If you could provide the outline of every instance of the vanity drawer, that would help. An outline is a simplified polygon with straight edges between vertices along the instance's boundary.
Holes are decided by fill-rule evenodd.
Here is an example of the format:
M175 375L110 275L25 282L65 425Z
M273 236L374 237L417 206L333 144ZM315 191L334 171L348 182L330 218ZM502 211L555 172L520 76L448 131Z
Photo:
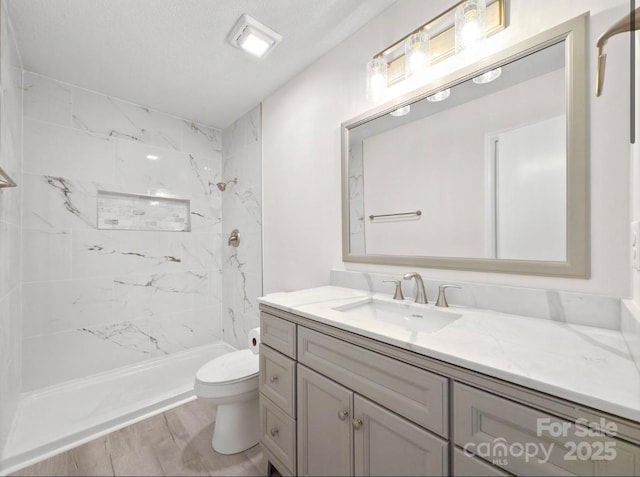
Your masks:
M589 436L581 435L582 426L578 426L565 420L466 385L455 383L453 393L454 438L456 444L495 464L517 475L574 475L589 476L640 475L640 448L611 436ZM529 457L521 449L529 449Z
M448 412L447 399L448 380L438 375L379 354L299 326L298 331L298 361L420 425L446 437L448 433L447 420Z
M454 448L453 461L453 473L454 477L494 477L492 476L498 477L503 476L507 477L512 475L478 458L468 455L463 451L458 448Z
M288 416L267 398L262 395L260 397L260 415L261 437L261 444L267 448L292 474L296 467L296 421Z
M282 353L292 358L296 359L296 326L295 324L268 314L261 311L260 316L260 324L261 342Z
M259 387L261 392L290 416L294 418L296 409L295 402L295 392L296 372L295 361L294 361L264 345L260 347L260 376Z

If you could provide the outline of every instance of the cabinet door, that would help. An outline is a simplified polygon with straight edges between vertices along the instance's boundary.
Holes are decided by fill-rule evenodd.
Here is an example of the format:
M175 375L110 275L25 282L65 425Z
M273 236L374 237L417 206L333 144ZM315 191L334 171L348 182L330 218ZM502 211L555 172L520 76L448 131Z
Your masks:
M298 475L348 476L352 474L352 440L353 434L351 425L353 393L346 388L299 364L297 364L297 391L298 413L297 429L298 435Z
M354 399L354 460L356 476L367 476L371 475L382 476L398 475L407 476L440 476L448 474L448 443L401 417L355 394Z

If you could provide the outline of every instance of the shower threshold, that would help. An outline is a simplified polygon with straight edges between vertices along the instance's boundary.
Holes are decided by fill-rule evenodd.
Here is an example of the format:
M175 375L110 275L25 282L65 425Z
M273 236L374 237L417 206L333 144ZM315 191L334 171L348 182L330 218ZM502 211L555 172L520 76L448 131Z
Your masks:
M164 357L157 358L133 365L22 394L10 434L0 460L0 475L5 475L124 427L194 399L193 384L197 369L211 359L233 351L233 347L221 341Z

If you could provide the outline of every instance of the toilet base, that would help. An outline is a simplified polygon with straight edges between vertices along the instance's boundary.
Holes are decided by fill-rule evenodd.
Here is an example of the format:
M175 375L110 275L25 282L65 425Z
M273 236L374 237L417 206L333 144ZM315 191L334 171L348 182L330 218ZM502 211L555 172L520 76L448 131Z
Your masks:
M256 391L254 397L248 400L226 404L219 404L217 410L216 419L212 441L212 446L215 451L221 454L233 454L241 452L250 448L257 444L260 439L260 426L258 393Z

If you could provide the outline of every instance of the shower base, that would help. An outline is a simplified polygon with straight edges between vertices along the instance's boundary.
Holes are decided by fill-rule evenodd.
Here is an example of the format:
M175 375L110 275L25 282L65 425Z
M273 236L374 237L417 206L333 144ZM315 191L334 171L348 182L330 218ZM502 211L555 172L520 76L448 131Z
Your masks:
M197 369L211 359L233 351L232 347L222 341L147 361L136 365L129 366L22 394L11 431L0 461L0 475L5 475L109 433L194 399L193 384Z

